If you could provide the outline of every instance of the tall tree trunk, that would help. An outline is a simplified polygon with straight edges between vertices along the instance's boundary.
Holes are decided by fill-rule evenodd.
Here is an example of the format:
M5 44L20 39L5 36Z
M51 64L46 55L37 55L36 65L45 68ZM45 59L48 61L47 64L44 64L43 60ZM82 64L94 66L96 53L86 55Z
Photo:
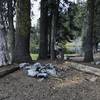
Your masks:
M51 29L51 47L50 54L51 60L55 60L55 47L54 49L55 45L55 41L56 43L55 36L57 32L57 28L58 14L59 0L54 0L52 1L53 7L52 12L52 16Z
M88 10L88 26L86 38L86 40L85 44L86 42L85 46L85 50L84 61L86 62L90 62L94 60L93 57L93 36L94 22L94 2L96 1L92 0L88 0L87 2Z
M49 16L48 29L48 47L49 45L48 50L48 55L50 59L51 46L51 25L52 15Z
M46 59L48 56L48 7L47 2L48 4L47 0L41 0L41 11L40 24L40 48L39 55L39 59Z
M51 60L54 60L55 58L55 52L54 48L55 40L55 23L56 25L55 20L55 15L53 13L52 17L52 21L51 34L51 50L50 54Z
M94 14L95 12L94 19L94 28L95 26L94 31L94 43L96 47L96 43L97 45L100 41L100 0L95 0L95 10Z
M8 47L10 58L10 63L14 62L13 61L13 55L15 44L15 36L14 31L13 18L13 13L12 0L8 0L7 2L8 8L8 18L9 28L7 36L8 34Z
M30 35L30 30L31 26L30 17L30 0L17 0L17 9L16 7L17 13L16 20L17 20L16 24L16 28L15 41L15 50L14 55L15 53L14 57L14 61L18 63L23 62L30 62L31 60L29 48L31 47L29 47Z
M0 66L7 65L8 63L8 57L7 46L6 35L4 29L4 27L2 23L1 14L0 15ZM0 13L1 13L1 12L0 11Z

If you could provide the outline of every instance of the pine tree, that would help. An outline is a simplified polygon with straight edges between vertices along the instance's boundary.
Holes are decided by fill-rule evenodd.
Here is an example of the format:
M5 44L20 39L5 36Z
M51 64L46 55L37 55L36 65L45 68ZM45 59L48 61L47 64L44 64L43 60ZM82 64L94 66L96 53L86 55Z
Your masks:
M41 9L40 22L40 48L39 55L39 59L47 59L48 55L48 0L41 0Z
M84 60L85 62L89 62L93 61L93 39L94 25L94 7L95 1L93 0L88 0L87 2L88 16L88 27L86 36L85 41L85 51Z
M16 22L16 27L15 42L15 46L14 57L14 61L19 63L22 62L29 62L31 61L30 52L29 48L30 48L29 44L30 38L30 30L31 26L30 19L30 0L17 0L17 4L16 11L17 9Z

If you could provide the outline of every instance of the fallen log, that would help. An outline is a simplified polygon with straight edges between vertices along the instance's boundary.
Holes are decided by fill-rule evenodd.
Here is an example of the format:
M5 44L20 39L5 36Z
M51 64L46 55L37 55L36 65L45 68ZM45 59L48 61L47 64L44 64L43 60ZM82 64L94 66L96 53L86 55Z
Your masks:
M100 76L100 69L99 68L95 68L90 66L85 65L73 62L66 62L66 64L70 67L80 71L88 73L93 74L97 76Z
M13 72L18 70L20 68L16 66L13 67L13 66L10 67L0 68L0 78Z

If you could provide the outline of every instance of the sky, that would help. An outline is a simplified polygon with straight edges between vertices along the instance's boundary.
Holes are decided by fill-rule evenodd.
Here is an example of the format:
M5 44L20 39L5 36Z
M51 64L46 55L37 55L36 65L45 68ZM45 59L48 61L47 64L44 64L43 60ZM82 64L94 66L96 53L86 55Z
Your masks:
M31 22L32 26L36 25L37 23L38 18L39 20L40 14L40 9L39 11L40 5L40 1L42 0L36 0L38 1L32 0L31 1L33 4L32 10L34 14L34 15Z
M34 15L31 21L31 25L33 26L37 24L37 20L39 19L40 15L40 9L39 11L40 5L40 1L42 0L31 0L32 5L33 3L32 10L34 14ZM76 2L79 0L70 0L68 1ZM85 0L80 0L83 1L87 1Z

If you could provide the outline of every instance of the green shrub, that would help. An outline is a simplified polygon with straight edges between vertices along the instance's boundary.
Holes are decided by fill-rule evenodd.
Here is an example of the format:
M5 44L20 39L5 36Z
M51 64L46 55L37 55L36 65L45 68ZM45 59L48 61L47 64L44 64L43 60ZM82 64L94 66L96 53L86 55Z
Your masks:
M74 54L75 52L76 51L67 50L69 49L64 48L64 54Z

